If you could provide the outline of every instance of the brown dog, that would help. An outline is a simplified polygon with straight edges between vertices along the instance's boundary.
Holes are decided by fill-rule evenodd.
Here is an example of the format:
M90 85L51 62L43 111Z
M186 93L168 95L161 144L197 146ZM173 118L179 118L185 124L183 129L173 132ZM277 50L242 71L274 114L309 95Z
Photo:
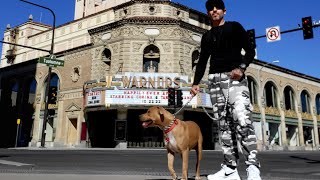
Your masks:
M195 179L200 179L200 161L202 158L202 145L203 139L201 131L199 127L195 122L191 121L183 121L176 119L174 115L167 111L163 107L155 106L148 109L148 111L140 116L140 120L144 128L153 127L158 127L163 130L164 140L165 145L167 149L168 164L168 168L171 174L173 179L177 179L176 173L173 167L175 153L181 154L182 160L182 180L188 180L188 166L189 152L191 149L195 149L197 154L196 173Z

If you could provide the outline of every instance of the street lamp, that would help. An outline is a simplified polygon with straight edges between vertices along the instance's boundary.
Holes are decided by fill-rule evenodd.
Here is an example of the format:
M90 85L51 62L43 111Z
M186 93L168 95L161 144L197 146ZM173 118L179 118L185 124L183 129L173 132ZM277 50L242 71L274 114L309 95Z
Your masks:
M263 66L262 65L260 69L258 69L258 89L259 87L258 93L259 101L258 101L260 109L261 117L261 122L262 144L262 149L264 150L266 149L265 140L265 117L264 112L262 112L263 107L262 105L262 101L261 103L263 93L260 93L261 86L260 73L263 68L271 64L275 63L279 63L281 61L277 60L274 60L274 61L267 63L266 62ZM263 89L262 90L263 92Z
M43 122L41 138L41 147L45 147L45 138L46 132L45 134L46 129L46 125L48 116L48 104L49 102L48 97L50 85L51 77L51 73L52 69L50 65L48 71L48 75L47 82L45 92L45 106ZM20 0L20 1L31 4L32 5L37 6L50 11L51 12L53 16L53 20L52 35L51 49L49 53L50 55L50 59L53 55L54 46L54 42L55 26L56 22L55 13L49 8L24 0Z

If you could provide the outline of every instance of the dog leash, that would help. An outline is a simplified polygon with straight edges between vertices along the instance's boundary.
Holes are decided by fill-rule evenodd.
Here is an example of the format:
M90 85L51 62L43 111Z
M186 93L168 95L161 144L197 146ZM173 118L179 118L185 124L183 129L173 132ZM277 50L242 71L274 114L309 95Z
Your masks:
M229 92L230 84L230 80L228 80L228 86L227 90L228 89L224 106L224 109L219 118L215 118L211 116L205 108L203 105L202 108L208 117L214 121L218 121L224 117L226 116L227 112L227 105L229 98ZM186 103L176 112L172 115L174 115L174 118L185 106L191 102L191 100L196 96L192 96L192 98ZM213 105L212 109L213 111L213 107L217 105L217 103ZM203 91L205 91L204 89Z
M191 101L194 97L193 95L192 98L186 103L176 112L173 114L174 116L175 117L187 104L191 102Z
M218 121L222 119L222 118L226 116L227 112L227 106L229 98L230 81L230 80L229 78L228 82L228 86L227 90L228 88L227 94L225 98L224 110L221 112L221 116L219 118L215 118L210 115L207 111L203 105L202 107L204 111L207 115L208 117L214 121ZM212 105L212 109L213 111L213 107L218 105L216 104L218 103L216 103Z

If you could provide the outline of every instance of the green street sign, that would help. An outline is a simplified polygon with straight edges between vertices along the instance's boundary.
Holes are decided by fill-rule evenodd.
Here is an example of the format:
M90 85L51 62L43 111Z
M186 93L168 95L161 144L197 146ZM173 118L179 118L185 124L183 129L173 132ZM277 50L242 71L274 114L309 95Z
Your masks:
M45 57L40 57L38 61L40 63L47 64L47 66L55 67L60 66L64 66L64 61L62 60L57 59L53 58Z

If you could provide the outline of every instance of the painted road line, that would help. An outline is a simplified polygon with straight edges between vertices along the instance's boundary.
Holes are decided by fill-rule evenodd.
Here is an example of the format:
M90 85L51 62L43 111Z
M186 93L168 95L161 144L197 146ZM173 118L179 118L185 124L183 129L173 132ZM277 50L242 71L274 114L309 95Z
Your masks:
M10 165L19 166L33 166L33 164L28 164L17 162L12 161L0 160L0 164Z

